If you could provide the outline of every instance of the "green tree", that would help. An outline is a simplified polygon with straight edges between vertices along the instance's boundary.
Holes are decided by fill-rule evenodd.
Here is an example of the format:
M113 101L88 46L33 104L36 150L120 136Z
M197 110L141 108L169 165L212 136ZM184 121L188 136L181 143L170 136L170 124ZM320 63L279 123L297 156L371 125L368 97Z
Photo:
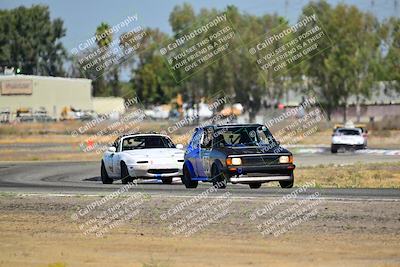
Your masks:
M282 88L279 83L272 77L270 73L266 73L258 68L254 59L248 52L248 46L244 45L230 54L226 59L230 63L225 72L231 83L234 93L236 101L241 103L249 113L250 121L253 121L255 117L262 105L262 101L265 96L269 96L271 99L278 98L282 95ZM233 6L229 6L227 10L230 19L233 25L240 35L240 38L243 44L248 44L260 39L273 29L280 25L287 23L282 17L275 15L265 15L258 17L253 15L240 13L237 8Z
M95 35L97 44L100 48L108 46L112 41L113 40L113 36L111 32L110 31L110 27L108 23L102 22L96 29Z
M11 10L0 10L0 66L17 67L21 68L21 73L26 74L46 75L55 76L64 76L63 63L66 56L66 52L60 40L66 33L63 23L61 19L50 20L49 7L40 5L34 5L28 8L22 6Z
M274 15L267 15L260 17L248 14L243 14L234 6L228 6L226 10L227 16L240 36L230 43L231 47L240 49L235 49L228 54L202 69L180 84L180 91L188 102L192 104L199 102L202 97L209 96L221 91L231 97L231 101L241 102L249 113L251 121L255 118L256 113L260 110L262 100L267 91L267 86L273 91L278 91L276 86L264 79L251 56L243 45L258 39L265 34L266 29L271 29L284 22L281 17ZM185 5L175 7L170 16L170 21L175 37L178 37L181 31L185 29L198 27L199 25L203 25L221 12L215 9L203 9L196 15L190 5L184 4ZM213 28L202 34L201 39L204 39L219 30L218 28Z
M195 14L193 9L191 5L187 3L183 3L185 4L175 6L169 17L169 22L171 26L174 33L178 33L187 28L193 24L195 20Z
M383 37L383 42L385 43L388 50L387 54L382 60L382 71L380 76L381 80L385 81L387 86L389 90L400 92L400 19L392 17L382 25Z
M144 104L162 104L167 103L175 96L177 92L176 90L177 86L166 65L165 64L165 60L159 51L159 44L165 42L168 38L168 36L156 29L145 29L146 35L142 41L140 47L135 55L135 63L136 67L133 69L131 82L133 88L138 96Z
M311 3L303 9L303 15L309 15L315 11L322 26L323 26L331 41L325 38L323 46L331 46L329 50L312 58L307 61L307 69L306 74L310 86L317 89L320 100L325 107L329 118L332 110L340 105L344 107L343 120L347 121L347 109L349 98L354 95L358 101L362 97L369 98L376 73L376 67L379 56L379 46L380 42L378 37L379 25L376 19L370 14L361 12L355 6L351 6L340 4L333 8L324 1Z
M97 46L102 49L102 53L98 57L99 60L102 56L108 52L108 47L113 40L113 36L110 31L110 27L107 23L103 22L96 28L95 34ZM89 73L88 77L92 79L93 91L93 96L103 96L110 95L110 91L108 88L107 82L104 75L99 75L99 73L95 71L93 74ZM112 95L117 95L117 91L119 76L119 71L118 67L114 66L111 70L111 78L117 79L110 83L113 86ZM87 51L91 53L95 51ZM93 75L93 77L89 76Z

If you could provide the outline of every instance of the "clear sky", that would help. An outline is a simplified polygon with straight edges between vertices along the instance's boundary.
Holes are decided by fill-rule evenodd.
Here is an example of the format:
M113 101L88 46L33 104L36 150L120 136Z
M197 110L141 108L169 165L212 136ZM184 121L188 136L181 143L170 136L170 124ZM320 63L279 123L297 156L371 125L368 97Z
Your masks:
M224 9L227 5L232 4L236 6L241 10L252 14L259 15L266 13L276 13L284 16L292 22L296 21L299 14L303 6L309 2L308 0L216 0L204 0L200 1L188 0L111 0L33 0L0 0L0 9L5 9L14 8L21 5L30 6L33 4L43 4L49 6L52 18L58 17L62 19L67 30L66 37L63 38L63 42L68 51L74 47L79 43L93 36L96 27L103 21L113 25L118 23L129 15L138 14L140 25L158 28L165 32L170 33L171 29L168 22L169 15L174 6L186 2L191 3L197 12L202 7L211 8ZM335 4L339 2L356 5L363 10L367 10L375 14L380 19L392 16L399 16L400 12L400 0L351 0L345 1L329 0L330 4Z

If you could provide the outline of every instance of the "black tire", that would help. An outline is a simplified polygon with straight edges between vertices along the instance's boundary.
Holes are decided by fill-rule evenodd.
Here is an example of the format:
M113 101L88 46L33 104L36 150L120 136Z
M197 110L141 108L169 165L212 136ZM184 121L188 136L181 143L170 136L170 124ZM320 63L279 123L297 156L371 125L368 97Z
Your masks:
M261 187L262 183L250 183L249 186L251 189L257 189Z
M294 184L294 179L287 181L279 181L281 188L292 188Z
M198 181L193 181L191 178L190 172L187 167L188 166L184 165L183 170L182 182L185 186L187 188L197 188L198 184Z
M129 175L128 169L125 163L123 162L121 162L121 180L122 184L127 184L133 182L133 178Z
M113 179L111 178L109 178L108 174L105 167L103 160L101 163L101 179L103 184L111 184L113 183Z
M226 176L216 164L213 164L211 171L211 173L213 185L216 188L222 189L226 188L227 181L227 177Z
M332 145L331 148L331 153L337 153L338 149L337 146Z
M172 184L173 178L171 177L167 178L163 178L162 181L163 184Z

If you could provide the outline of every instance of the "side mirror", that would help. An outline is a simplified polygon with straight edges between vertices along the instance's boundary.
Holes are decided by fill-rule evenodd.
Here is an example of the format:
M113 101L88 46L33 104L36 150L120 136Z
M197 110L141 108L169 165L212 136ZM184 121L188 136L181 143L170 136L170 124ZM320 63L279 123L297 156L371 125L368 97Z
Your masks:
M114 153L115 151L116 153L116 148L112 146L108 148L108 152Z
M178 149L182 149L185 147L181 144L177 144L176 147Z

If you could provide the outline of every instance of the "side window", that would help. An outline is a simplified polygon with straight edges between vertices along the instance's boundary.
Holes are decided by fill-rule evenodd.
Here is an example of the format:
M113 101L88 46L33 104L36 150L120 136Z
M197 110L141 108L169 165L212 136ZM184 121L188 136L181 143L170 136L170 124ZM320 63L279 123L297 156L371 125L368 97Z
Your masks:
M199 129L197 129L197 130L193 137L191 141L191 143L190 143L192 148L199 148L200 144L200 141L202 136L203 130Z
M213 134L212 129L209 128L204 131L202 142L201 145L202 148L211 148L213 139Z
M121 139L119 136L114 142L112 146L114 146L116 149L117 152L118 150Z
M120 148L121 140L120 138L116 144L116 151L119 152L120 152Z

